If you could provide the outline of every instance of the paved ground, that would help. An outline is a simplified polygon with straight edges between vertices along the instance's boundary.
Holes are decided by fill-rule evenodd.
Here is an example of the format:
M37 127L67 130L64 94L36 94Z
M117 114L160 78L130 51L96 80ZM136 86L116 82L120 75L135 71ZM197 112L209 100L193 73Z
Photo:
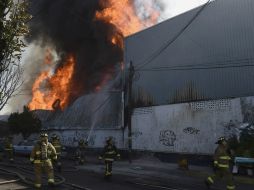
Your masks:
M114 162L112 181L108 181L103 178L104 167L103 163L94 158L88 158L88 163L82 166L74 166L74 162L69 160L64 162L63 172L61 174L57 173L55 175L62 176L66 179L66 183L60 186L53 188L59 190L71 189L102 190L158 190L162 189L175 190L204 190L206 189L203 183L205 177L213 172L210 168L204 167L191 166L189 171L180 171L175 164L164 163L157 160L156 159L144 158L136 160L131 164L126 161ZM7 184L1 184L4 181L17 180L18 178L9 174L4 174L4 171L0 171L0 175L5 177L0 177L0 190L15 189L34 189L30 186L18 181ZM26 172L26 170L32 171L32 167L28 160L20 159L16 162L19 167L13 167L6 165L0 165L0 167L12 172L20 172L28 178L33 178L33 173ZM254 178L243 176L236 176L235 178L238 190L254 190ZM225 190L225 183L219 183L211 189L218 190ZM43 189L49 189L46 185ZM71 188L70 184L73 184Z

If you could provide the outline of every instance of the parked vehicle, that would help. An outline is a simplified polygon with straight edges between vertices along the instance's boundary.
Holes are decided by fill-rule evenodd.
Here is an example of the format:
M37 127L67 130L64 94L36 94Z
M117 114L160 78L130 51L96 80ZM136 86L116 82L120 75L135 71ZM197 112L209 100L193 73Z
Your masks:
M12 146L14 147L14 152L15 154L24 155L30 155L30 154L32 151L34 144L35 146L36 141L30 141L32 140L26 141L27 140L23 141L22 141L16 145Z

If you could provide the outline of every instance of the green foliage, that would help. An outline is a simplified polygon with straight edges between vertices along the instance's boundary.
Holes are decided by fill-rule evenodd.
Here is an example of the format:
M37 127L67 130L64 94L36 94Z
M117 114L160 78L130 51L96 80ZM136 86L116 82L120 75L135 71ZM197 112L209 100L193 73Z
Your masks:
M240 135L239 142L235 136L230 138L228 141L229 147L229 148L234 150L236 154L236 156L250 157L254 157L254 130L249 127L243 130L242 131Z
M22 113L12 113L8 119L8 124L10 128L10 130L13 134L17 134L21 133L22 135L25 139L31 135L32 133L36 133L40 131L41 127L41 123L40 119L35 116L29 109L28 107L24 106L24 109Z
M0 71L1 72L8 68L11 63L17 63L21 58L21 53L26 45L25 44L23 38L29 32L27 22L31 19L31 15L28 12L28 1L20 1L14 2L14 0L1 0L0 3L0 56L0 60L1 64Z
M28 0L1 0L0 3L0 111L5 106L11 97L15 95L15 94L22 84L22 75L23 71L20 64L21 54L25 47L24 36L28 34L28 22L31 18L31 16L28 12Z

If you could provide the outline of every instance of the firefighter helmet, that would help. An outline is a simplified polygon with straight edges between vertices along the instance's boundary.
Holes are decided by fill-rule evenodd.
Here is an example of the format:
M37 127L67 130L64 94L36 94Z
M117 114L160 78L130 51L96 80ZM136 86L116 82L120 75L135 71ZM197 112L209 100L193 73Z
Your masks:
M52 137L52 139L57 139L59 137L55 134L53 134Z
M113 139L110 135L110 137L108 137L107 141L106 139L107 144L108 144L113 141Z
M226 141L226 138L224 137L220 137L216 143L217 144L222 144L223 141Z
M46 137L48 137L48 134L46 133L41 133L40 136L41 138Z

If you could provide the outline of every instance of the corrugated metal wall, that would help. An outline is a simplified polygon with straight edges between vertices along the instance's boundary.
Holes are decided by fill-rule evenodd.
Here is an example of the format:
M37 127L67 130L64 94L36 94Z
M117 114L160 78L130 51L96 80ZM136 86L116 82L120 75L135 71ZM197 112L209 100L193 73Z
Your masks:
M76 100L71 106L66 109L62 111L59 110L55 112L51 111L43 110L37 110L36 113L42 121L44 128L53 129L59 129L63 130L63 129L67 130L76 129L88 129L92 128L99 129L113 129L121 127L121 120L122 116L121 109L121 93L115 92L112 93L107 92L103 93L93 94L83 96Z
M155 105L191 101L238 97L254 95L254 0L216 0L205 6L193 10L126 38L125 41L125 62L127 65L132 61L136 70L133 85L134 93L134 98L139 105Z

